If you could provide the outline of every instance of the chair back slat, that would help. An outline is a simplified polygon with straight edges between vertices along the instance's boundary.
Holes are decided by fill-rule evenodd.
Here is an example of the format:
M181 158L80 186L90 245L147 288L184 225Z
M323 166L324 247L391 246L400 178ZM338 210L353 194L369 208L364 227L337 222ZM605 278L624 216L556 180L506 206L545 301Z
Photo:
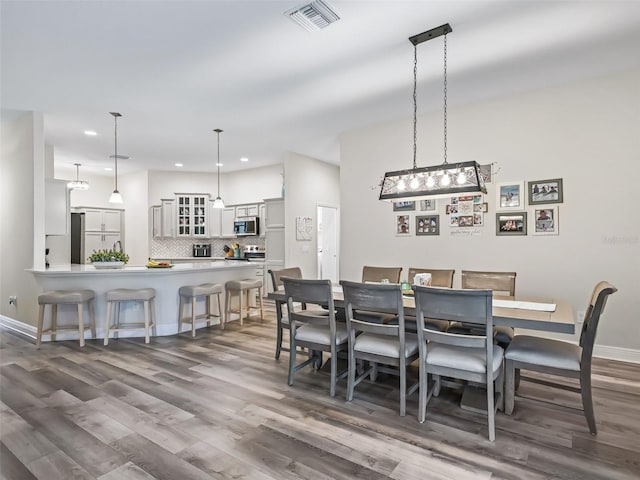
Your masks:
M482 348L486 346L487 340L487 334L491 337L491 333L485 331L485 335L471 335L442 332L435 330L427 329L423 329L424 337L426 340L444 344L474 348Z
M582 355L583 363L587 358L590 361L600 319L603 313L609 295L617 292L617 288L605 281L601 281L595 287L593 292L585 315L579 343L582 348Z
M305 279L307 280L282 276L281 280L284 286L287 299L291 298L294 302L309 303L327 306L328 298L332 298L332 289L330 280Z
M402 299L402 291L399 284L375 284L340 281L343 290L348 328L375 333L398 335L401 330L404 338L404 311ZM391 325L382 325L378 322L366 320L366 316L354 320L354 311L363 311L369 313L384 313L397 315L399 323Z
M400 278L402 270L402 267L384 267L364 266L362 273L362 282L380 282L384 279L386 279L391 283L400 283Z
M433 269L417 268L411 267L408 271L408 282L413 283L415 275L421 273L431 273L431 285L435 287L440 287L453 288L453 279L455 271L454 269Z
M462 270L461 275L461 287L464 289L491 289L496 293L503 292L510 296L515 296L515 290L516 272L495 272L473 271Z
M283 289L283 283L281 279L283 277L298 278L302 278L302 273L300 267L291 267L287 268L278 270L273 270L269 269L268 271L271 277L272 284L274 292Z

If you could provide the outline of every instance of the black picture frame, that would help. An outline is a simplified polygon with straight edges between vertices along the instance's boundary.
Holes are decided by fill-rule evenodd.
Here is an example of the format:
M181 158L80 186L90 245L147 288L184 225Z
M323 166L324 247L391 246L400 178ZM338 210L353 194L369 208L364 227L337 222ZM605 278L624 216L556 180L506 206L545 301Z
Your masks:
M440 235L440 224L439 215L418 215L415 217L416 223L416 236Z
M527 211L522 211L520 212L496 212L496 236L527 236Z
M527 182L528 200L529 205L537 205L546 204L563 203L563 182L561 178L553 179L531 181Z
M416 207L415 205L415 201L401 201L397 202L393 202L393 211L414 211Z

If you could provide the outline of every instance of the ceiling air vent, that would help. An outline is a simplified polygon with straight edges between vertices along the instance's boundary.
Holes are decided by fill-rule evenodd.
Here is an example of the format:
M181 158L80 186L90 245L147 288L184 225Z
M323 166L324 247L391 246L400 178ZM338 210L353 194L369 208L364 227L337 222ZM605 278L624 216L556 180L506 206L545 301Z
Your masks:
M295 8L284 13L292 20L304 28L309 31L316 31L325 28L336 21L340 18L332 8L326 3L321 0L316 0L307 4Z

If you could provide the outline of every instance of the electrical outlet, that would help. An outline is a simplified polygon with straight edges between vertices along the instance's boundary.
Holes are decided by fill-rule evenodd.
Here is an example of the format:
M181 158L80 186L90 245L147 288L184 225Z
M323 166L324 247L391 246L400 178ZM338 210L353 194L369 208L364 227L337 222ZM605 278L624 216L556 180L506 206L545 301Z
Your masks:
M17 297L16 295L12 295L10 296L9 297L9 304L12 305L17 305Z
M576 323L580 324L583 323L585 315L585 311L577 311L576 314Z

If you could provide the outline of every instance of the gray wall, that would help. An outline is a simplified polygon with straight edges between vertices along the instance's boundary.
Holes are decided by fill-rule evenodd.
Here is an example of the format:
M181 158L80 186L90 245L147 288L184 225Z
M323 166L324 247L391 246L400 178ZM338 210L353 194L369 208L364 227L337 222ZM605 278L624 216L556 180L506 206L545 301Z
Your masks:
M377 185L386 171L410 168L412 163L412 128L411 119L345 133L341 138L341 278L359 279L363 265L401 265L407 272L408 266L456 269L455 285L459 285L460 269L517 271L517 292L524 294L561 297L570 300L577 311L584 311L596 281L606 279L620 290L609 302L597 341L603 353L609 346L619 353L628 353L640 362L640 326L637 321L640 308L640 224L638 220L636 183L640 152L640 70L493 100L459 108L449 108L449 162L475 160L483 164L495 162L497 172L486 196L490 212L485 216L486 224L479 236L457 237L443 224L439 237L396 237L394 229L394 215L391 204L379 201ZM495 182L548 179L561 177L564 181L564 203L559 205L560 236L496 237L495 232ZM418 166L436 165L442 162L442 119L439 113L419 117ZM445 224L444 200L438 200L441 219ZM449 97L455 99L455 91L449 90Z

